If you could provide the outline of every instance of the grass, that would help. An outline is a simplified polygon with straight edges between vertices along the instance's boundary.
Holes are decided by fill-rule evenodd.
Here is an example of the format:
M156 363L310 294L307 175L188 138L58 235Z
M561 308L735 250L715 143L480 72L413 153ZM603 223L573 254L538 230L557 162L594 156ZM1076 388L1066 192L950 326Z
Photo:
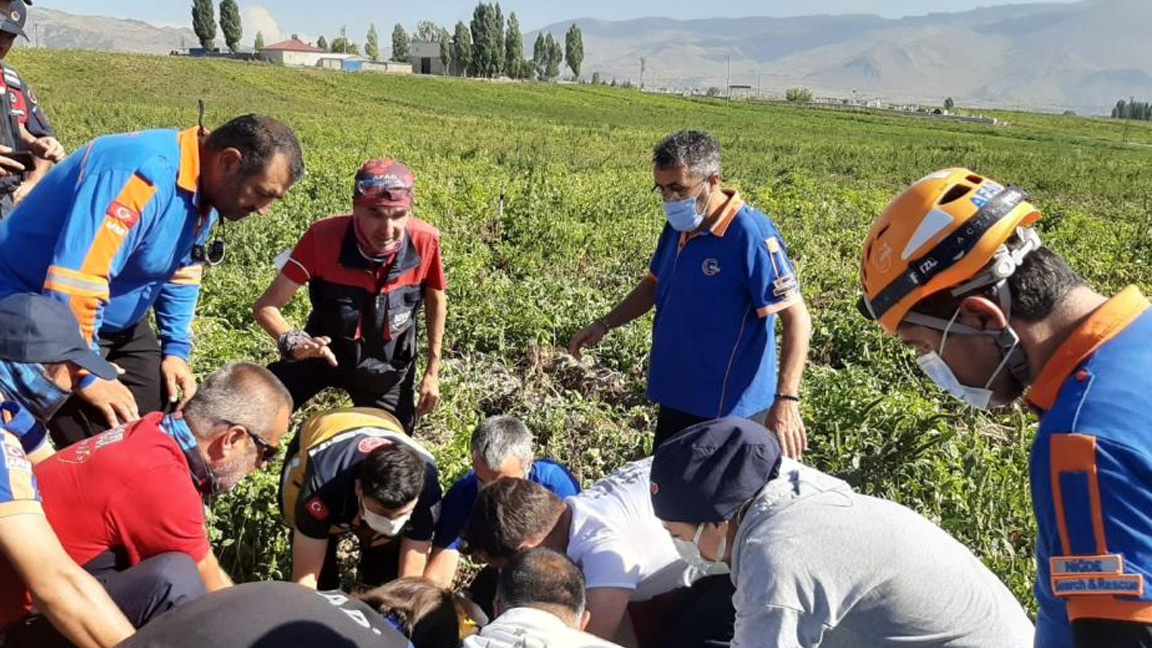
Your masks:
M1027 484L1027 462L1033 423L1020 409L998 416L974 414L949 401L921 378L909 356L855 313L859 248L867 227L897 190L934 169L958 165L1028 188L1046 214L1040 225L1046 243L1064 255L1101 291L1112 292L1131 282L1152 289L1151 124L1124 124L1097 119L998 112L1008 125L998 127L785 106L690 100L601 87L514 84L281 69L257 64L71 52L17 51L11 60L37 90L66 145L73 148L102 133L194 124L197 98L208 100L208 126L244 112L267 112L295 126L305 147L308 175L271 214L229 229L230 262L209 271L197 321L195 368L203 374L231 359L272 360L275 345L251 322L250 306L274 275L271 261L320 216L348 212L352 174L367 156L393 156L410 164L417 176L419 214L441 229L451 289L442 405L416 432L436 454L447 479L465 472L467 437L478 419L497 412L523 416L538 434L542 453L568 463L585 484L647 451L654 412L643 396L650 319L616 332L581 364L559 350L575 330L608 309L642 276L663 221L651 187L650 149L662 135L679 128L709 129L725 147L724 180L776 220L796 261L815 323L811 365L806 375L803 410L812 442L810 463L845 477L863 492L896 499L934 520L974 550L1031 607L1033 528ZM270 472L249 480L215 507L214 534L226 565L238 578L284 577L288 568L287 539L275 510L276 477ZM287 310L290 318L302 323L307 301L301 297ZM309 411L340 402L331 394Z

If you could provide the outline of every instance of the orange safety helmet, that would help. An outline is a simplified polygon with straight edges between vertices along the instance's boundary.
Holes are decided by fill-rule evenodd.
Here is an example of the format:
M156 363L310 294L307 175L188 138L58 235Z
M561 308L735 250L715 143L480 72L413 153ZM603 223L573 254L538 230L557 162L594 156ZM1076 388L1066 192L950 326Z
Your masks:
M996 284L1001 293L1001 302L1006 311L1011 305L1004 281L1015 271L1024 256L1040 246L1039 236L1029 227L1041 216L1039 210L1029 202L1027 193L1017 187L1006 187L963 168L952 168L933 173L918 181L893 200L873 225L864 245L861 266L862 296L859 309L867 317L878 321L886 332L893 335L915 305L933 294L950 289L957 295L985 286ZM1006 244L1013 235L1020 235L1021 244L1010 250Z

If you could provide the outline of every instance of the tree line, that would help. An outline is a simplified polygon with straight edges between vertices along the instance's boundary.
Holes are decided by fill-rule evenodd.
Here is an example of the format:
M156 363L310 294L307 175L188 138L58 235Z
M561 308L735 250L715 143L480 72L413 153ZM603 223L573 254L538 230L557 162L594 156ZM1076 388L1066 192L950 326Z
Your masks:
M523 36L517 15L514 11L505 19L500 3L481 3L476 6L470 22L458 21L452 32L429 21L421 21L411 36L401 24L395 24L392 35L392 60L409 61L411 42L438 43L440 57L449 75L488 78L503 76L514 79L554 80L561 74L561 66L566 64L576 79L580 78L584 54L582 32L577 24L572 24L565 35L563 44L551 33L537 35L530 60L525 58Z
M1117 119L1134 119L1139 120L1152 121L1152 103L1147 102L1119 100L1116 105L1112 110L1111 117Z
M470 23L459 21L452 32L429 21L420 21L412 35L400 23L393 28L391 60L401 62L410 61L410 45L414 42L439 44L439 54L448 75L489 78L502 76L524 80L553 80L559 77L565 64L579 80L584 57L582 30L574 22L563 37L563 44L551 33L539 33L534 44L531 58L525 58L523 36L516 12L511 12L506 21L500 3L480 3L475 7ZM192 0L193 28L204 49L213 50L217 24L213 0ZM242 33L241 18L236 0L222 0L219 5L221 30L231 52L238 52ZM315 45L326 52L361 55L361 46L349 39L346 26L330 41L322 35ZM379 35L375 24L370 24L362 54L373 60L380 60L381 55ZM264 47L263 33L257 32L253 48L258 51Z

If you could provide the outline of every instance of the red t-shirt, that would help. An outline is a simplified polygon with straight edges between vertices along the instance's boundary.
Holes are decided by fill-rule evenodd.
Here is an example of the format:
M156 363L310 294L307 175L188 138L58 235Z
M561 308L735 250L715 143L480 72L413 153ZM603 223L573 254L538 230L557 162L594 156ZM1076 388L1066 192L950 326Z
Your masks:
M394 282L380 291L376 278L358 268L347 268L340 264L341 251L350 227L352 215L327 217L313 224L296 245L283 269L284 276L302 286L314 278L322 278L331 283L350 286L361 286L373 293L390 290L393 286L418 285L441 291L448 288L441 257L440 234L435 227L414 217L410 218L406 231L407 240L404 244L413 246L421 258L420 264L396 278ZM382 274L387 275L387 268L382 268Z
M183 552L199 563L210 551L202 498L193 483L187 460L176 441L159 427L164 415L155 412L140 420L77 443L57 453L34 467L48 521L71 558L81 566L111 549L122 549L132 565L165 552ZM9 601L27 588L17 578L5 578L0 583L0 601ZM7 609L0 617L0 627L10 620Z

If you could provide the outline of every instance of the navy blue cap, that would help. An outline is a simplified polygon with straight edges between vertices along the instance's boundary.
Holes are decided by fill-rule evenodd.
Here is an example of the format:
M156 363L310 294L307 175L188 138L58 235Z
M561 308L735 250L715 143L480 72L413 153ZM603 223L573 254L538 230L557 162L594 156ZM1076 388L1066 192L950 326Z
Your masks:
M27 41L27 36L24 29L27 18L27 10L21 3L13 2L7 11L0 10L0 31L15 34L24 37Z
M701 423L685 429L665 442L656 450L651 471L652 502L656 516L663 521L696 524L726 521L734 518L742 505L758 493L779 471L781 452L777 437L763 426L749 420L736 418L723 418Z
M0 359L16 362L45 364L70 361L100 378L114 381L119 376L116 368L90 349L82 336L79 325L71 310L62 302L36 294L15 294L0 300Z

